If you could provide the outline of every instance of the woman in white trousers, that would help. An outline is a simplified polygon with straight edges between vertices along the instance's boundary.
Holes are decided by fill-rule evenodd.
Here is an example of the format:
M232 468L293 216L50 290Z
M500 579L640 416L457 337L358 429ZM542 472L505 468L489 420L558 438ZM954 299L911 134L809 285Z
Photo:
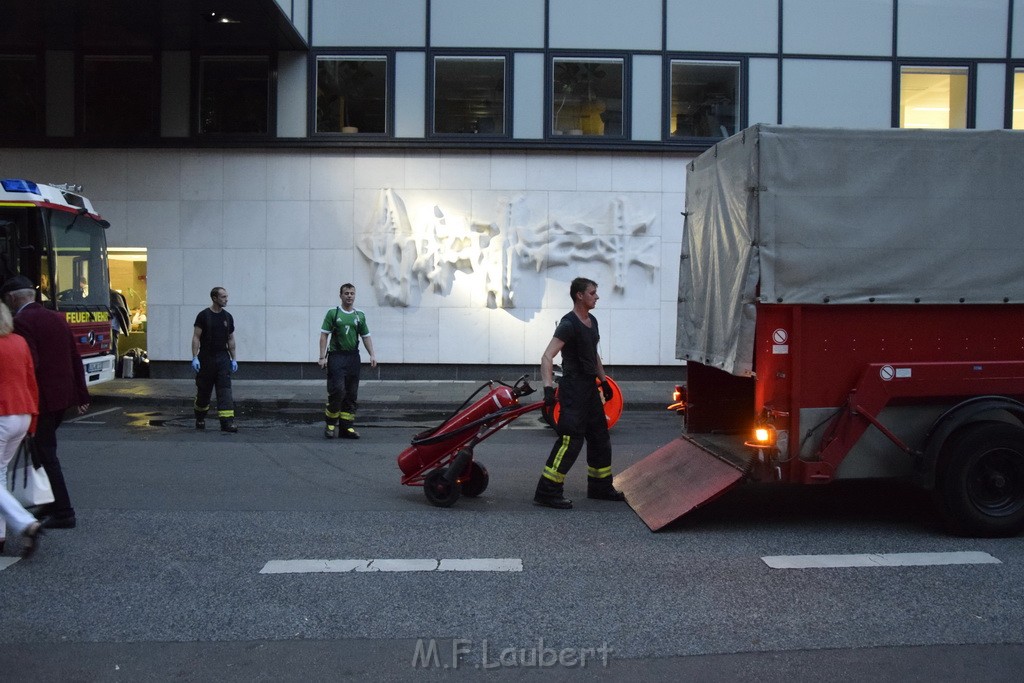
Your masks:
M41 525L8 490L9 482L7 475L8 465L14 457L23 439L33 425L34 416L38 414L38 391L31 353L25 340L13 332L13 323L11 313L5 304L0 301L0 473L3 483L0 487L0 553L5 545L7 527L22 538L22 557L27 558L35 552L41 532Z

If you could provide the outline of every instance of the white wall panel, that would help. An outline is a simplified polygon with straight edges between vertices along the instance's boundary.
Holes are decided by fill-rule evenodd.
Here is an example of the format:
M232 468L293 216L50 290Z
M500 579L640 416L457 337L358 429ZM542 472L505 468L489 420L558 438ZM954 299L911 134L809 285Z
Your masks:
M650 50L660 49L662 44L661 17L662 0L591 0L584 2L577 0L550 0L550 11L549 44L551 48L580 49L627 49Z
M667 50L678 51L736 52L776 52L778 48L778 0L718 0L711 2L704 0L667 0Z
M307 137L307 54L299 52L283 52L278 54L277 103L277 137Z
M771 59L751 58L748 64L748 124L763 123L776 124L778 115L778 60Z
M853 2L846 0L786 0L783 4L783 52L787 54L871 55L888 56L892 54L892 34L893 0L860 0Z
M517 0L513 3L506 0L432 0L430 5L431 17L431 47L502 48L542 48L544 44L544 0Z
M783 68L783 124L790 125L864 127L891 127L891 106L892 72L889 62L863 61L838 61L786 59Z
M631 114L632 126L631 140L660 140L662 123L662 60L659 56L645 55L633 56L632 65L632 110Z
M966 58L1005 57L1008 28L1008 0L972 0L965 2L926 0L899 0L897 55L908 57L962 57Z
M1004 126L1005 89L1006 67L1001 64L982 63L978 65L977 72L976 107L976 116L975 127L981 129L999 129Z
M1019 59L1024 58L1024 12L1019 3L1015 3L1015 9L1013 17L1012 40L1012 55L1014 59Z
M403 52L397 54L395 60L395 137L425 137L425 53L415 53Z
M544 55L533 53L518 53L514 56L513 103L513 137L517 139L539 139L543 137L544 114Z
M426 40L426 0L387 0L386 5L379 0L312 0L312 46L378 46L423 47Z
M189 52L167 52L160 53L161 78L160 133L162 137L187 137L190 132L190 98L186 94L191 92L190 80L191 58Z

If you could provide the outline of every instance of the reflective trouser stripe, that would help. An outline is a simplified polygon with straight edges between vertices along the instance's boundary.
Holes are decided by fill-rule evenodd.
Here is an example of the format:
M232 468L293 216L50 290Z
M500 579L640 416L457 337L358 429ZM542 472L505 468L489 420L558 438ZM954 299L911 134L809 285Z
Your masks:
M588 466L587 474L589 478L599 479L611 477L612 475L612 467L607 467L597 468Z
M341 421L346 422L350 422L354 421L355 414L351 412L342 411L337 414Z
M332 412L328 407L325 411L325 417L331 420L336 420L340 418L342 414L341 412Z
M221 419L234 418L235 414L234 410L218 410L218 417Z
M565 475L550 467L545 467L542 474L543 477L557 484L562 484L565 479Z
M210 407L209 405L204 406L200 406L196 403L194 403L194 411L204 413L208 411Z

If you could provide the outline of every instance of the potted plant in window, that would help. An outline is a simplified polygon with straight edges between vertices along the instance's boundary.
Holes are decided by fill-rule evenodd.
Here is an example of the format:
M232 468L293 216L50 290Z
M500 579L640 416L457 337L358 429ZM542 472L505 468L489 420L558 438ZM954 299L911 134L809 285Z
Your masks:
M584 134L601 135L604 131L604 125L601 116L605 108L605 102L597 96L597 85L607 74L600 63L572 61L562 61L555 64L554 88L558 101L553 124L557 127L560 120L568 119L568 123L572 124L570 128L558 127L568 134L580 135Z

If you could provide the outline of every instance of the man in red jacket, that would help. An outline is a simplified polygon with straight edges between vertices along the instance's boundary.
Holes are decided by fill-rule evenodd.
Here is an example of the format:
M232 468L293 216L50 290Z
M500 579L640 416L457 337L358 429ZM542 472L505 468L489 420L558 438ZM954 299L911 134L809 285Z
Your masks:
M14 315L14 331L24 337L32 353L39 392L39 414L35 439L38 455L49 479L55 500L45 511L48 516L43 525L50 528L74 528L76 524L75 511L71 504L58 457L56 432L67 409L74 405L82 415L88 409L90 398L86 385L83 365L69 325L63 315L45 308L35 301L36 291L32 282L23 276L15 276L3 284L0 292Z

